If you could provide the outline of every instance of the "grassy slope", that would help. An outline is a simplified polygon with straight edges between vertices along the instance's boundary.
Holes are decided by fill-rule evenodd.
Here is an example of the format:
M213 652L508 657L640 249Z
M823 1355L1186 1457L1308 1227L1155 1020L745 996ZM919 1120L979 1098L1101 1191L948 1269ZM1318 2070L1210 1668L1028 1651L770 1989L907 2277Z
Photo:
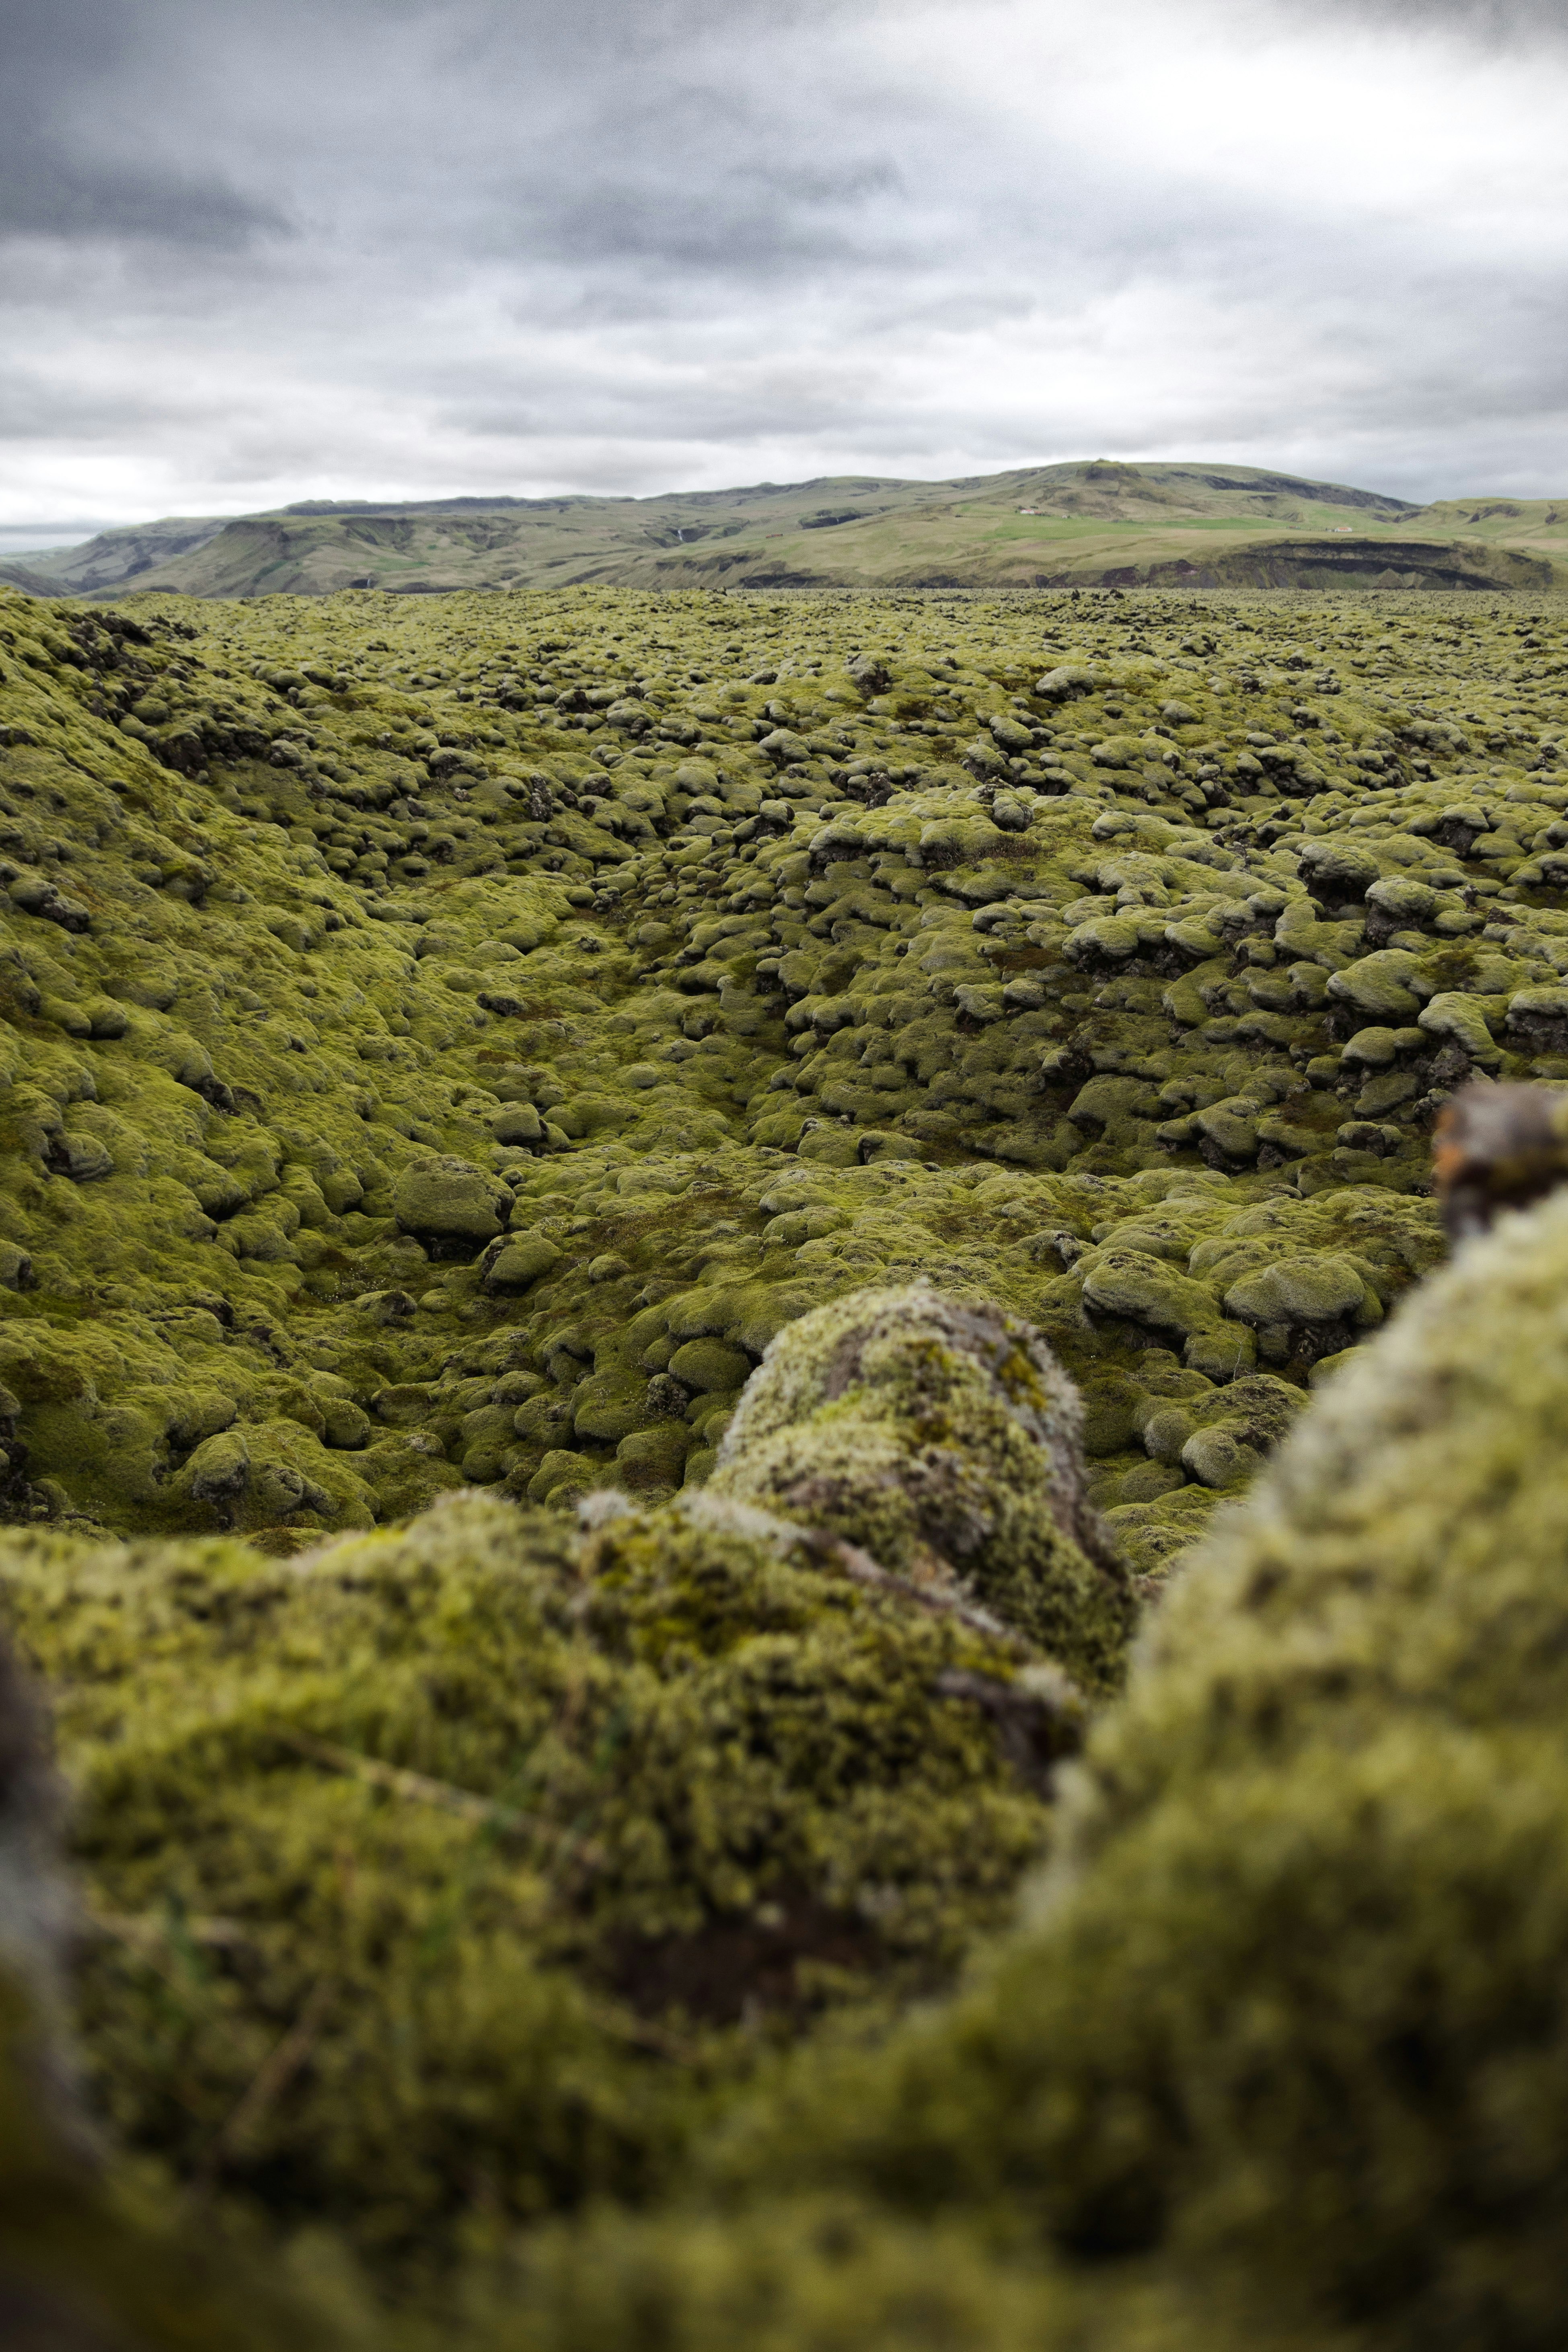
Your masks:
M224 528L226 518L175 516L100 532L86 541L36 552L23 559L53 584L49 593L89 593L105 586L123 583L204 544Z
M180 519L105 537L38 574L80 593L122 593L127 583L205 596L331 593L363 581L387 590L543 587L579 583L671 587L706 585L1039 587L1047 584L1349 585L1550 587L1568 535L1546 502L1468 501L1423 510L1364 491L1243 467L1086 461L931 484L860 476L657 498L435 502L298 510L237 519L209 537L206 525Z

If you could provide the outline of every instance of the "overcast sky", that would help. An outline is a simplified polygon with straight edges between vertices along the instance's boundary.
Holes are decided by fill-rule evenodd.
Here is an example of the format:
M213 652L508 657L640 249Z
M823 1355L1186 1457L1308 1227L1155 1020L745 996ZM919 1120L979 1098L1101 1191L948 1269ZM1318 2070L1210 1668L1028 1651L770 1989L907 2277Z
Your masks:
M1568 48L1562 0L0 0L0 546L166 513L237 512L307 497L659 490L866 471L930 478L1070 457L1221 456L1425 498L1483 491L1567 492Z

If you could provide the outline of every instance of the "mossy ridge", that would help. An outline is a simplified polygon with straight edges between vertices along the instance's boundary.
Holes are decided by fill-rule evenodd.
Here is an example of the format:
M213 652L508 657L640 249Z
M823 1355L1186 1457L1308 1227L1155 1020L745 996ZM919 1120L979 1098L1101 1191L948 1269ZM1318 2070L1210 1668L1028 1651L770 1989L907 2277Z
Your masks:
M17 1400L10 1506L150 1534L233 1528L280 1548L414 1509L466 1478L565 1498L609 1476L648 1496L707 1472L731 1393L665 1378L656 1408L617 1328L697 1284L670 1351L707 1336L754 1360L777 1322L861 1283L916 1276L988 1289L1045 1327L1075 1376L1106 1386L1097 1493L1141 1568L1153 1572L1257 1447L1145 1447L1141 1423L1241 1376L1302 1387L1437 1250L1421 1173L1434 1109L1470 1069L1559 1077L1568 940L1553 833L1565 819L1555 610L1426 599L847 598L777 602L579 591L554 597L128 602L111 611L7 597L3 609L7 1197L3 1380ZM506 1234L402 1226L397 1191L442 1157L465 1162ZM1253 1208L1268 1213L1249 1264L1223 1284L1194 1263ZM802 1180L804 1225L763 1210L775 1174ZM1112 1251L1112 1261L1064 1268L1051 1234Z
M1426 509L1372 492L1233 466L1123 464L1095 459L941 482L862 477L623 499L323 502L248 517L166 518L0 567L0 575L37 595L143 593L234 598L282 591L308 597L372 586L393 592L556 588L575 582L630 588L957 588L992 593L1051 585L1233 587L1552 589L1565 541L1560 506L1549 499L1451 500Z

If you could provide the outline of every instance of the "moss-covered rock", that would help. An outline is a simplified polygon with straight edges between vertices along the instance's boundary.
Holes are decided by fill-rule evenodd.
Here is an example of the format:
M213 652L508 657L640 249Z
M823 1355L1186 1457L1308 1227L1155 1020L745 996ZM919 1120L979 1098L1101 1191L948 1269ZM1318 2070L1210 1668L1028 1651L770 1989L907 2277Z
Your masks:
M922 1286L863 1292L804 1318L774 1340L729 1424L711 1486L714 1493L777 1509L867 1549L880 1567L962 1587L1037 1641L1090 1691L1115 1685L1134 1612L1129 1582L1085 1498L1079 1398L1037 1333L983 1300L952 1299Z
M1560 2249L1568 2157L1562 1955L1568 1934L1568 1882L1562 1843L1564 1590L1555 1482L1568 1400L1558 1328L1568 1265L1568 1199L1561 1194L1477 1243L1334 1377L1249 1496L1195 1551L1144 1638L1122 1703L1103 1717L1074 1776L1066 1843L1036 1894L1030 1920L943 2018L901 2034L876 2059L826 2062L812 2098L763 2130L740 2168L769 2185L842 2182L905 2215L972 2213L988 2230L1022 2229L1110 2276L1158 2252L1185 2272L1242 2273L1329 2337L1342 2325L1373 2344L1554 2344L1564 2324Z
M561 1265L563 1254L558 1246L543 1235L529 1234L509 1241L487 1257L483 1275L488 1287L500 1291L522 1291Z
M497 1236L502 1229L502 1213L510 1208L505 1188L461 1160L448 1156L405 1168L393 1192L393 1213L405 1232L429 1235L441 1242L481 1244Z

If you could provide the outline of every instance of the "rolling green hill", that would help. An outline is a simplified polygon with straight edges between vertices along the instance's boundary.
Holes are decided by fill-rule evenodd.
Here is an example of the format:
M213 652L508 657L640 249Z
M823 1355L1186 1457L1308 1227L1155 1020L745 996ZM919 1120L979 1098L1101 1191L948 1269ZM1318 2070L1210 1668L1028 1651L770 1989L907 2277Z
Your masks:
M120 587L205 544L226 527L227 517L167 517L151 522L108 530L79 544L28 551L19 563L51 584L46 593L88 594L107 587ZM5 576L17 585L17 566L0 566Z
M205 597L328 593L353 586L407 593L578 585L1019 589L1072 585L1356 586L1552 590L1568 550L1568 512L1547 501L1473 499L1422 509L1373 492L1243 467L1091 460L931 483L863 475L648 498L454 499L425 502L310 501L271 513L234 519L177 517L100 535L82 547L0 568L0 577L32 593L110 597L143 588Z

